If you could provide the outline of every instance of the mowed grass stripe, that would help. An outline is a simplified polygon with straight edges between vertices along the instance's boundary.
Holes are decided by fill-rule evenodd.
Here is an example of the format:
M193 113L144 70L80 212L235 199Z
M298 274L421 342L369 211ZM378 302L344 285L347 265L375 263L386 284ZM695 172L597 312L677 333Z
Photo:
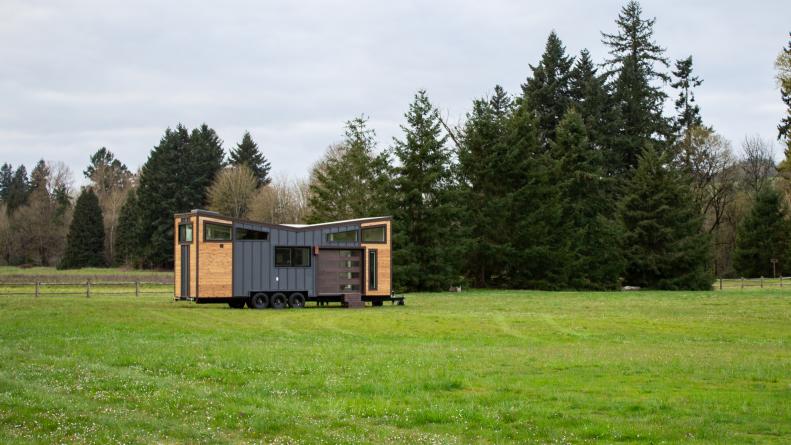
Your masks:
M275 443L526 443L643 442L788 443L791 430L791 292L763 290L759 292L670 293L666 292L568 293L497 291L409 295L406 306L359 310L319 309L272 311L231 310L224 306L199 305L153 297L0 298L0 443L106 442Z

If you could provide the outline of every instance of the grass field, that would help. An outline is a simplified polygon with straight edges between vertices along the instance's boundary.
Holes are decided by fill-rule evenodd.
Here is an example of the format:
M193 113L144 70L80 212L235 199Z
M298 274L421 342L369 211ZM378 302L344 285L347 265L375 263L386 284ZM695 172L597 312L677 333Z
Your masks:
M461 294L409 294L406 305L364 309L238 310L151 297L0 298L0 443L499 443L679 443L791 443L791 289L699 293L565 293L472 291Z

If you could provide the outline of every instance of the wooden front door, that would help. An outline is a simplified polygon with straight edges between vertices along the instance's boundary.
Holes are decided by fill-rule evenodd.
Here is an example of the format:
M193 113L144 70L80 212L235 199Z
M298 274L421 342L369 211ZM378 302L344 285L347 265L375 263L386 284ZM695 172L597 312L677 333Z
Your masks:
M361 294L362 272L362 252L358 249L320 249L318 257L318 278L317 293L325 295L332 294Z

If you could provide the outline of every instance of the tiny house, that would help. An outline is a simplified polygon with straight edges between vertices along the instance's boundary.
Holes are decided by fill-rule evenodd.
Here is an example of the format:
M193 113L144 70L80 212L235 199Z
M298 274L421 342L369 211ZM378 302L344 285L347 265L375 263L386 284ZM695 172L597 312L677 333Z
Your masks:
M309 225L263 223L228 217L203 209L175 215L174 265L175 299L205 303L225 303L234 308L301 308L309 301L321 305L336 301L347 307L360 307L369 302L376 307L387 301L403 305L403 298L392 294L391 217L374 217Z

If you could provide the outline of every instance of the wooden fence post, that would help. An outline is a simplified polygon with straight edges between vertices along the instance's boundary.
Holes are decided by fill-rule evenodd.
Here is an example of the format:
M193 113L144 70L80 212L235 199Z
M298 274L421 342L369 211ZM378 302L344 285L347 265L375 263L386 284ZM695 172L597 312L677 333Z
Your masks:
M783 278L781 274L780 279L780 288L783 288Z
M719 290L723 290L723 280L721 277L719 280Z
M39 297L40 293L40 282L36 281L35 284L35 297Z
M135 283L135 296L138 297L140 296L140 284L138 280L136 280Z
M745 278L741 277L741 290L745 289L744 288L744 279Z
M761 276L760 279L760 287L763 288L763 276Z
M86 298L90 298L91 294L91 283L89 278L87 281L86 279Z

